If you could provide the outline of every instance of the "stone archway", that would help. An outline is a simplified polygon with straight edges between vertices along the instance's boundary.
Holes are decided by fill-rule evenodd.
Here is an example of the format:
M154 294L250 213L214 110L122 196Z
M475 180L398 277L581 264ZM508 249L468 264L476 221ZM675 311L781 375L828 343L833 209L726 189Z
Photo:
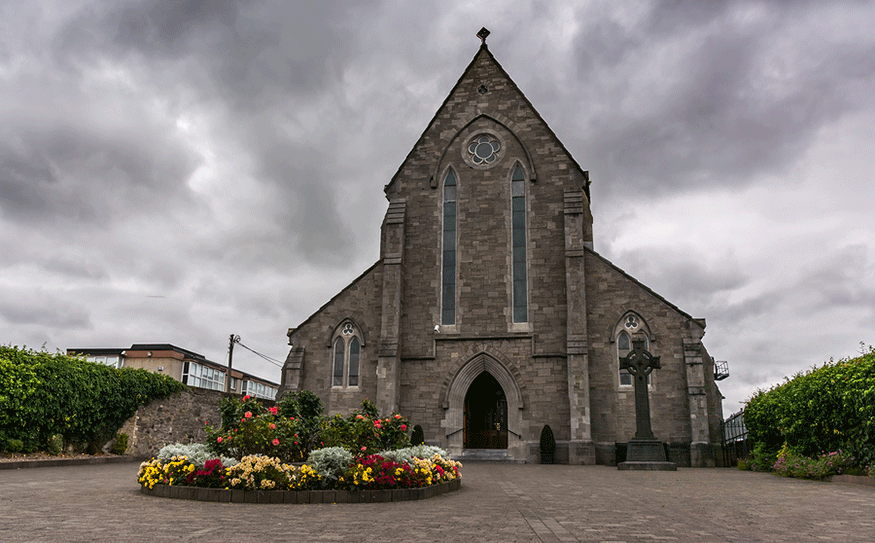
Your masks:
M495 423L501 424L500 433L507 437L505 443L500 436L496 435L490 448L506 448L509 456L516 458L525 458L525 445L522 413L523 401L519 386L510 371L499 360L484 351L473 356L463 364L452 378L446 392L444 407L445 413L442 425L446 432L446 448L452 455L460 455L466 447L474 445L477 441L466 440L466 398L472 389L481 391L488 390L493 396L489 403L496 407L493 411L482 404L473 408L483 420L476 422L481 426L474 431L487 431L487 423L491 422L493 429ZM506 417L500 411L506 411ZM496 420L496 415L502 419ZM473 406L469 403L469 410Z

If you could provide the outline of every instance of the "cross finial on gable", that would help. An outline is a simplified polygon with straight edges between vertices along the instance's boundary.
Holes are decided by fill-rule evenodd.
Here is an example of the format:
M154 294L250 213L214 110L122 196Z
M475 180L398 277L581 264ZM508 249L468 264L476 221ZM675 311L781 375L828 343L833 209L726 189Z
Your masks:
M481 39L482 44L485 44L486 39L490 33L490 32L487 28L483 27L478 31L479 32L475 35Z

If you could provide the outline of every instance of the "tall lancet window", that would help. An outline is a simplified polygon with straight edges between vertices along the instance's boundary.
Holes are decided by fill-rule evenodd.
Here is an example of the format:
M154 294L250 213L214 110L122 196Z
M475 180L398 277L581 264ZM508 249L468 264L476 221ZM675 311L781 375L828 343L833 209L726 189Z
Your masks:
M513 288L513 323L519 323L527 322L527 281L526 258L526 195L525 174L518 163L513 170L511 182L512 218L512 266Z
M443 216L442 279L441 324L446 325L455 325L456 261L456 228L457 220L456 197L457 182L456 177L452 170L449 170L446 175L443 188Z
M361 349L361 345L356 328L350 323L346 323L336 336L333 345L333 360L332 387L357 387L359 383L359 372Z

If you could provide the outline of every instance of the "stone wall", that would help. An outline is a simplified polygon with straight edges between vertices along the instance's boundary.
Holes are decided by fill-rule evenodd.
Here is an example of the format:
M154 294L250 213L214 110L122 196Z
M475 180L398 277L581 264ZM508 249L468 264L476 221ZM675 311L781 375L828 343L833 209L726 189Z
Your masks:
M208 421L210 425L217 426L221 425L221 416L219 410L219 404L224 392L191 387L166 399L159 399L139 408L135 415L127 421L118 432L129 435L127 454L143 456L153 456L165 445L178 442L184 443L203 442L206 437L204 421ZM264 401L263 403L273 405L273 402Z

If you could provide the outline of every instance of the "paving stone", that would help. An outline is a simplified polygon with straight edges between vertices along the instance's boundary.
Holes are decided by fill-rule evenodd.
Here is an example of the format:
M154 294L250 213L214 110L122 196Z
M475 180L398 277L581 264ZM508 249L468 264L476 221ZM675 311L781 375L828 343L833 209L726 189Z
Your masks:
M165 499L142 494L136 481L137 463L12 470L0 471L0 540L30 543L66 542L261 541L322 541L571 542L575 541L672 542L872 542L875 531L875 486L797 480L731 469L680 469L675 472L631 472L603 466L473 463L464 466L461 489L422 500L405 502L297 504L223 503Z

